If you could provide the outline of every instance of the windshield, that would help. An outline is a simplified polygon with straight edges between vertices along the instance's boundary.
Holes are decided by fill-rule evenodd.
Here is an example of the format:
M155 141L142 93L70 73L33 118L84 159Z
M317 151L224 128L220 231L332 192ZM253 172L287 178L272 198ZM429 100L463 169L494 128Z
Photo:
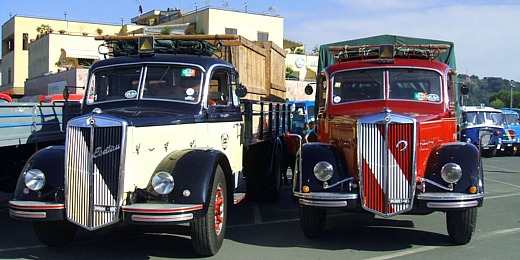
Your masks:
M383 80L383 70L359 70L357 71L338 72L333 78L333 89L332 93L333 97L332 99L334 104L355 101L377 99L383 98L383 90L382 86Z
M502 115L501 113L493 112L477 111L473 111L471 112L467 112L463 115L463 119L464 123L469 124L476 124L495 125L501 125L502 123Z
M144 99L152 99L169 100L185 102L199 102L200 88L203 72L198 68L182 65L149 65L147 66L136 66L112 67L95 71L91 78L87 102L90 104L99 102Z
M519 115L517 114L504 114L504 122L509 125L515 125L519 123Z
M402 69L391 69L389 72L389 84L390 88L389 95L389 99L397 99L414 100L434 102L439 102L441 94L441 78L439 74L433 71L424 70Z
M429 70L411 69L371 69L369 70L345 71L336 73L333 78L332 100L334 104L344 103L354 101L382 99L385 97L385 93L388 93L388 98L392 100L405 100L422 101L439 103L441 100L442 78L440 74L434 71Z

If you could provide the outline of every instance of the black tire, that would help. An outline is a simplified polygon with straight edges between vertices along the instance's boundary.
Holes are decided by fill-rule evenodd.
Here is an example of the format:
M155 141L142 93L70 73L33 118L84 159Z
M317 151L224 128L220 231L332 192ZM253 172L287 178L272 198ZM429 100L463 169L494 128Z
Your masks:
M463 245L469 243L476 227L477 215L477 207L462 210L458 210L448 211L446 214L446 218L447 228L450 239L454 244Z
M272 169L267 173L258 171L251 174L246 178L247 196L250 199L254 201L259 201L274 202L278 200L280 191L282 176L282 155L280 151L277 151L274 157L273 156Z
M491 149L482 150L481 152L482 156L484 156L486 158L490 158L495 157L497 152L497 148L495 147Z
M309 238L317 238L321 236L324 232L326 224L326 209L320 208L309 207L301 205L300 204L299 209L300 225L303 231L305 236Z
M48 246L62 246L70 242L74 237L77 231L78 226L66 220L61 221L38 221L33 223L33 229L38 239L44 244Z
M218 252L222 245L224 240L227 216L227 188L224 173L220 165L218 165L215 172L215 176L211 190L211 194L208 209L204 217L198 219L191 223L191 238L194 249L196 253L202 256L213 256Z
M276 202L279 198L280 191L282 180L282 167L283 161L281 152L277 152L273 159L273 168L268 176L266 181L267 183L264 196L265 201L272 202Z

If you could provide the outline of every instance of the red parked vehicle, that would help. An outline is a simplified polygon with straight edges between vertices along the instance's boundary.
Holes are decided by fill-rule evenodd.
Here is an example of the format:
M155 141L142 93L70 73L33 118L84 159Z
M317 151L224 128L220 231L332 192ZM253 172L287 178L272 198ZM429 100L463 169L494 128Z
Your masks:
M324 232L327 210L338 209L356 212L367 212L386 218L402 214L427 214L437 211L445 212L449 238L456 244L465 244L469 242L475 229L478 207L482 206L484 195L483 174L479 151L473 144L458 141L458 120L459 115L453 43L433 40L385 35L325 45L320 47L320 65L323 69L316 86L316 107L318 142L308 143L302 146L297 159L296 172L293 182L293 194L299 205L301 226L306 236L315 238ZM312 92L309 85L305 92Z

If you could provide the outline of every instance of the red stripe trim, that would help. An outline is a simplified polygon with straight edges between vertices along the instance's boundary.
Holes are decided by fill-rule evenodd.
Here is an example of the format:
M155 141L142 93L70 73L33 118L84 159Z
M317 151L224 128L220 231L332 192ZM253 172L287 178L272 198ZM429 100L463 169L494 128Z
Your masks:
M189 211L199 210L203 208L203 206L201 205L195 205L197 206L185 207L173 208L163 209L159 209L139 208L130 208L124 207L121 209L125 212L134 213L152 213L150 214L157 213L179 213Z

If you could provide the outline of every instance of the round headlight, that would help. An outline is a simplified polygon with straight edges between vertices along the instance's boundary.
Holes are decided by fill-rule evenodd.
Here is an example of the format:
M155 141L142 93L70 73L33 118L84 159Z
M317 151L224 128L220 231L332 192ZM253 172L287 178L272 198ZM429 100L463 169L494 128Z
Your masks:
M45 184L45 175L41 170L37 169L30 169L24 173L24 182L27 188L31 189L29 190L37 191L43 188Z
M162 171L155 174L152 179L152 185L154 190L158 193L164 195L164 194L168 194L173 190L174 186L174 180L170 173Z
M334 171L333 170L333 166L329 163L325 161L320 161L315 165L313 170L314 174L318 180L323 181L328 181L332 176Z
M461 177L462 176L462 172L461 168L458 164L452 163L446 163L441 169L441 176L443 180L449 183L454 183L458 181Z

